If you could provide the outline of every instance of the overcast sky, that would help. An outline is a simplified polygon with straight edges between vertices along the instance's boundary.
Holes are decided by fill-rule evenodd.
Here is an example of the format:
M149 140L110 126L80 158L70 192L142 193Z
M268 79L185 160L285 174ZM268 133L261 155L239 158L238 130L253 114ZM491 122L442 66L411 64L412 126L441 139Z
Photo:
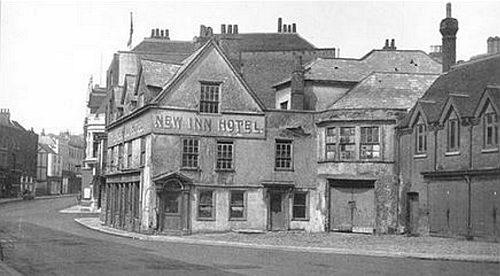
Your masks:
M114 52L127 49L130 26L130 12L133 12L133 46L149 35L152 28L170 29L171 40L192 40L199 32L199 25L211 26L219 34L221 24L238 24L239 32L277 32L277 17L282 17L285 24L296 23L298 33L317 47L339 47L341 57L359 58L371 50L381 48L386 39L395 38L398 49L418 49L428 52L430 45L441 45L439 23L445 16L445 2L238 2L152 2L148 3L127 1L96 2L52 1L27 2L1 0L0 107L10 109L12 119L17 121L27 128L33 127L38 134L43 128L47 132L58 133L67 129L75 134L82 133L87 95L87 85L91 74L95 83L105 83L105 71L109 65ZM467 60L472 56L486 52L486 41L489 36L500 36L500 2L473 2L453 1L452 14L459 22L457 45L457 59Z

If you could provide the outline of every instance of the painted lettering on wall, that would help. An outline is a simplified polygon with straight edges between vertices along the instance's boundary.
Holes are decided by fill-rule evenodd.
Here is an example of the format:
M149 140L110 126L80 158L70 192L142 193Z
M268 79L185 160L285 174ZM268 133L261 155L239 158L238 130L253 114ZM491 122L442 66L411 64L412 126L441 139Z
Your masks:
M219 117L204 116L196 114L177 112L173 111L171 112L163 112L155 115L154 122L154 128L160 130L171 130L172 132L183 133L218 135L228 136L263 135L265 127L264 125L265 121L263 116L228 115L223 115Z

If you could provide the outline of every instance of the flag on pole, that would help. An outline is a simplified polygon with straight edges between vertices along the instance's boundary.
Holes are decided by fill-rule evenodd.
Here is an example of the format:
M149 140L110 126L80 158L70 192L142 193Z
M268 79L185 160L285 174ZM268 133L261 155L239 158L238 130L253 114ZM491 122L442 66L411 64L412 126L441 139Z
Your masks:
M130 26L130 32L129 39L127 44L127 48L128 47L130 48L132 45L132 41L133 29L133 25L132 12L130 12L130 21L131 19Z

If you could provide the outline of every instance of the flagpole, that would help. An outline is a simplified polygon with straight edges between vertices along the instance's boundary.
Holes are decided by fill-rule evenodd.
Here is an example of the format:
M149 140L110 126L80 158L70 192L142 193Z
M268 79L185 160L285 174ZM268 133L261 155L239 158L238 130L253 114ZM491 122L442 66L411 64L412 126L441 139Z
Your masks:
M129 39L127 45L127 46L130 50L132 48L132 44L133 28L133 15L131 11L130 14L130 30Z

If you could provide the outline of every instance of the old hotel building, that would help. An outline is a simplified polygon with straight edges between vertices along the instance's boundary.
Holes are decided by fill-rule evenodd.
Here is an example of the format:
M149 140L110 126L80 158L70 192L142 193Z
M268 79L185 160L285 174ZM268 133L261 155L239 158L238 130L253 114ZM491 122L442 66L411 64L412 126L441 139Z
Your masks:
M417 99L430 92L442 69L441 64L422 51L397 50L393 41L381 50L373 50L361 59L340 59L333 49L317 49L297 34L295 25L283 25L280 18L277 34L240 34L236 25L222 25L221 34L214 34L211 28L202 26L191 53L181 61L136 54L132 66L112 64L113 82L108 80L107 145L107 167L102 219L108 225L129 230L152 233L185 234L200 232L228 231L234 229L330 231L346 231L372 233L415 232L405 208L412 209L407 201L420 184L409 185L417 172L403 163L410 155L405 149L412 141L405 141L404 126L397 128L398 124L411 109L414 115L418 107ZM153 31L151 39L147 39L137 47L144 49L145 41L151 50L158 42L157 31ZM177 42L163 39L164 49L172 49ZM433 172L422 171L425 177L440 178ZM498 101L491 88L485 97ZM443 59L447 61L449 49L443 46ZM426 209L416 206L418 213ZM493 176L492 181L498 181L498 176ZM497 106L486 110L499 110Z

